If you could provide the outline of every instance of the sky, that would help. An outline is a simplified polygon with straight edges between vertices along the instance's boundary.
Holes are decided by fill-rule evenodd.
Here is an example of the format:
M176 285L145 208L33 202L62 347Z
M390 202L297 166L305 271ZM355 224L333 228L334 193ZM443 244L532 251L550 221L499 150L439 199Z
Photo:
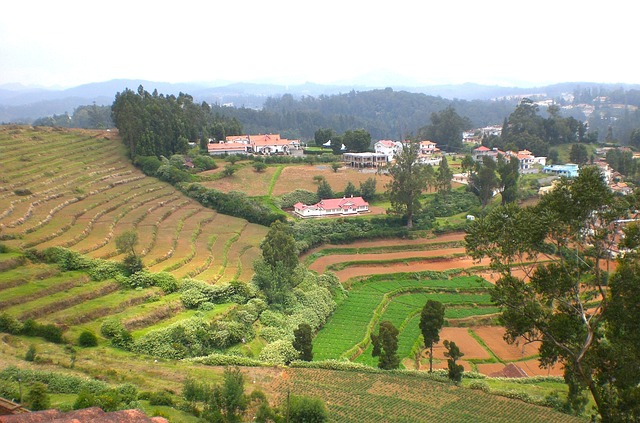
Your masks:
M9 0L3 4L0 14L0 86L13 83L61 88L116 79L140 79L161 82L269 82L292 85L307 82L322 84L356 82L372 75L396 75L419 85L474 83L507 86L538 86L562 82L640 83L637 18L640 6L629 0L554 0L522 1L484 0L400 0L383 2L352 0L297 1L283 0L191 0L169 1L113 0L75 1Z

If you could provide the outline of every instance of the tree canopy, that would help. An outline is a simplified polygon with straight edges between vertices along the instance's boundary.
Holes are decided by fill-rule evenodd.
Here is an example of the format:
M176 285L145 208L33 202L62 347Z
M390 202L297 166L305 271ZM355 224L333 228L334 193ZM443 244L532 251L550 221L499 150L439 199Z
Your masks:
M629 211L637 208L635 197L627 199L612 196L597 167L583 167L575 180L564 179L535 206L521 208L514 204L495 208L484 217L475 221L468 230L466 238L468 253L476 259L489 258L492 266L501 275L492 292L492 299L500 308L508 342L541 342L540 353L541 364L546 367L560 362L564 368L565 380L569 386L568 408L578 412L583 404L581 392L586 388L591 393L603 421L615 421L615 411L621 407L628 388L636 387L640 379L610 384L602 377L611 376L627 357L611 354L611 324L607 324L607 316L615 316L624 305L612 300L607 286L617 281L628 280L624 275L609 277L611 252L619 238L616 221L628 217ZM601 354L607 354L608 360L602 360ZM627 293L621 282L621 292Z

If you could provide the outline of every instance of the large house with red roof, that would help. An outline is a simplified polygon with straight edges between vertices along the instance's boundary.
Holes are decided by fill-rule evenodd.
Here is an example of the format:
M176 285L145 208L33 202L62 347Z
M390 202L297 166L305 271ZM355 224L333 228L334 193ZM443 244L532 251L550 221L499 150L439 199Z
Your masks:
M224 141L216 143L211 141L208 145L208 150L210 155L227 154L261 154L265 155L280 154L289 154L292 150L300 148L300 141L281 138L279 134L261 134L259 135L239 135L227 136Z
M356 215L361 213L365 213L369 212L369 203L365 201L362 197L352 197L346 198L331 199L325 199L313 205L306 205L300 202L296 203L294 206L294 212L302 217L343 216Z

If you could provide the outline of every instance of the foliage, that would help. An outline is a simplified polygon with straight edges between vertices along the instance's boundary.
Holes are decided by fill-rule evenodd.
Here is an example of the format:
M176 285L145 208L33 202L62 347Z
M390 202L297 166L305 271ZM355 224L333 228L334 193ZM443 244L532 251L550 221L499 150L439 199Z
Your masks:
M41 324L31 319L29 319L24 322L21 333L28 336L34 336L41 337L50 342L59 343L63 343L63 332L61 328L53 324Z
M312 346L312 333L311 328L309 324L304 323L299 325L297 329L294 332L294 337L293 346L299 354L299 359L306 361L310 361L313 359Z
M224 371L224 377L222 385L214 387L213 392L202 416L209 421L240 422L248 404L248 399L244 392L244 377L238 367L231 368L227 367Z
M433 349L433 345L439 341L439 332L444 324L445 307L442 303L432 300L428 300L425 304L421 312L420 323L419 325L423 338L426 347L430 348L430 355L429 359L430 367L429 371L432 372Z
M376 179L372 177L368 177L364 182L360 182L359 195L366 201L370 201L374 199L376 194Z
M493 301L501 308L507 341L513 342L521 336L527 341L540 341L541 363L546 366L561 363L565 370L565 380L569 386L568 406L575 411L575 405L579 404L582 389L589 389L603 421L610 421L618 403L618 397L625 389L625 382L617 386L599 383L598 379L618 364L615 354L603 361L599 356L608 350L606 317L622 305L607 300L608 273L604 267L616 239L615 222L627 216L629 212L628 200L613 196L596 167L582 167L578 177L572 180L563 179L552 192L544 196L536 206L522 208L512 205L497 208L472 224L466 237L468 253L477 259L490 258L492 265L501 275L492 294ZM521 273L513 273L511 265Z
M216 210L220 213L226 214L232 216L243 218L250 222L268 226L274 222L279 220L283 220L283 216L274 212L268 207L249 197L242 193L236 192L225 193L219 190L207 188L200 184L193 183L179 185L178 188L186 195L194 199L204 206Z
M447 193L451 191L451 180L453 177L453 173L449 167L447 159L443 156L441 160L440 164L435 176L435 186L439 193L442 192Z
M263 348L258 358L262 361L274 364L288 364L299 357L299 353L292 345L290 340L281 339L273 342Z
M303 189L297 189L289 193L283 195L281 199L281 208L289 208L293 207L296 203L300 202L307 205L316 204L319 200L317 194Z
M389 321L382 321L380 324L378 334L371 334L371 339L373 346L373 350L372 354L374 357L379 356L378 367L385 370L389 370L398 368L400 360L397 354L398 344L398 338L399 330Z
M459 116L453 106L449 106L441 111L431 113L431 124L418 130L418 135L421 139L430 140L437 143L442 150L450 152L459 152L462 148L462 134L463 130L470 129L472 124L468 118Z
M118 93L112 106L112 115L113 121L119 132L132 157L140 155L169 157L173 155L186 153L188 148L187 141L197 141L203 132L216 139L224 139L225 135L242 133L242 128L238 121L232 118L228 119L212 113L210 106L205 103L198 105L193 102L193 98L187 94L180 93L177 97L173 95L158 95L157 90L150 94L140 85L137 92L127 89Z
M19 369L13 366L10 366L0 371L0 380L6 381L19 379L28 384L36 382L40 382L44 384L48 387L48 391L52 393L77 394L84 389L94 393L99 392L107 387L104 382L92 379L79 377L63 373L47 371L37 370Z
M132 255L136 255L135 248L138 242L138 238L137 233L133 230L127 230L121 234L116 237L115 242L118 253L123 254Z
M82 347L92 347L97 346L98 342L96 335L91 331L87 330L84 330L79 336L78 341L78 345Z
M32 362L36 361L37 357L37 355L36 346L32 344L33 345L30 345L25 356L25 361Z
M259 172L263 172L266 170L267 166L264 162L256 161L258 162L254 162L253 165L252 165L255 171L261 173Z
M34 411L45 410L51 408L51 403L49 395L47 391L47 387L45 384L38 382L34 382L30 387L25 399L30 409Z
M318 423L326 422L329 418L327 409L324 403L320 398L314 397L300 396L292 395L289 400L288 407L288 415L291 422Z
M469 188L479 199L483 208L487 206L492 198L493 198L494 192L499 186L499 182L496 175L497 165L493 159L487 156L483 156L482 162L477 162L475 171L471 175L469 182Z
M363 129L359 129L355 130L346 130L342 136L342 144L344 144L350 152L361 152L368 151L371 146L371 136L368 132Z
M429 165L424 166L420 164L418 159L419 149L419 143L415 142L407 143L397 156L395 164L389 168L389 173L392 179L386 186L387 191L391 204L390 212L403 217L407 223L407 228L412 229L414 217L418 213L422 206L420 199L422 192L426 190L430 181L433 179L433 168Z
M8 314L4 312L0 314L0 332L4 333L15 334L19 334L22 330L22 324L17 320Z
M329 183L323 178L324 179L320 180L318 185L316 194L319 199L328 199L335 198L335 195Z
M460 350L458 346L452 341L445 340L443 344L446 350L444 354L447 358L448 370L448 378L457 383L461 382L463 371L464 373L464 368L462 365L458 365L457 362L464 354Z

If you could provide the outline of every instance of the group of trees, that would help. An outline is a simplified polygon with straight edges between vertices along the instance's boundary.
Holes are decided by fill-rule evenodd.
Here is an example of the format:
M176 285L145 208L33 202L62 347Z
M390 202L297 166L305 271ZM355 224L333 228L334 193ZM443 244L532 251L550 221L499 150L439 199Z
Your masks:
M614 273L610 255L620 247L638 249L637 224L619 226L632 210L639 209L638 196L617 197L610 192L597 167L582 167L578 177L573 180L564 179L535 206L525 207L509 204L494 209L471 226L466 237L468 253L476 259L489 258L492 268L501 275L492 293L492 299L501 309L507 342L541 342L540 359L543 366L562 363L565 381L570 386L566 409L580 414L587 401L583 391L588 389L603 422L636 421L640 416L640 341L638 324L640 318L637 300L640 293L640 266L637 255L631 251L617 261ZM616 245L622 236L623 244Z
M319 147L323 147L325 143L330 142L330 146L329 147L335 155L343 154L342 147L344 144L346 151L353 152L364 152L371 149L371 135L363 129L347 130L341 135L336 134L334 130L329 128L321 128L315 131L314 136L315 144Z
M502 196L502 205L515 202L518 198L519 163L517 158L500 156L495 160L488 156L484 156L481 161L475 162L472 166L467 169L470 176L468 189L477 196L480 201L483 208L487 206L496 192L500 192Z
M500 136L489 137L483 141L483 145L492 148L517 151L526 149L538 156L548 156L550 147L562 144L588 142L597 141L593 134L587 134L587 129L584 123L572 117L562 117L558 106L552 105L547 108L548 117L544 118L539 113L539 107L530 99L524 98L510 115L503 122L502 132Z
M196 105L190 95L181 93L177 96L160 94L156 91L148 93L141 85L136 92L129 89L117 94L111 109L113 121L132 157L139 156L160 156L169 157L175 154L183 154L187 152L189 142L199 142L201 148L206 149L209 138L224 139L226 135L242 133L242 127L239 121L233 118L225 118L212 112L211 107L206 103Z

